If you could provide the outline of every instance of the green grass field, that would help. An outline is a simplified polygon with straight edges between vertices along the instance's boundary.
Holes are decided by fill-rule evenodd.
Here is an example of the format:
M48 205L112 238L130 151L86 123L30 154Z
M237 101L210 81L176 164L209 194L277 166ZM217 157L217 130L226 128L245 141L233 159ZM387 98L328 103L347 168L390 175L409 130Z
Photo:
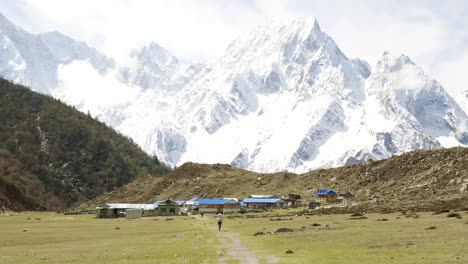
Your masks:
M468 237L468 213L460 212L462 219L447 218L445 214L418 213L418 217L407 217L399 213L366 215L367 219L349 220L350 215L299 216L280 216L287 211L278 211L276 216L269 216L257 218L245 218L245 214L234 218L226 217L223 232L217 232L214 216L172 217L170 221L163 217L155 217L132 220L120 219L93 219L93 215L79 215L69 216L52 213L24 213L7 216L0 216L0 264L13 263L468 263L468 249L465 244ZM289 228L294 232L274 233L278 228ZM285 220L272 222L270 218L280 218ZM284 254L287 249L293 250L294 254ZM266 234L254 236L257 231ZM425 229L432 226L437 228L430 230ZM376 221L379 219L389 219L386 221Z
M261 252L265 255L271 254L276 256L280 263L468 263L468 233L467 214L461 212L465 219L446 218L447 214L433 215L429 213L418 213L418 218L404 216L399 213L395 214L377 214L365 215L369 219L350 220L350 215L298 216L286 221L272 221L268 218L259 218L233 219L234 223L230 227L230 231L240 233L243 243L252 250ZM280 228L289 228L295 231L268 235L268 231L272 233ZM253 234L260 231L267 234L260 236L253 236ZM288 249L294 250L294 254L283 254ZM424 230L432 225L437 229L429 230ZM278 218L287 219L291 218L283 216ZM313 226L313 224L320 224L320 226ZM385 218L389 221L380 221Z

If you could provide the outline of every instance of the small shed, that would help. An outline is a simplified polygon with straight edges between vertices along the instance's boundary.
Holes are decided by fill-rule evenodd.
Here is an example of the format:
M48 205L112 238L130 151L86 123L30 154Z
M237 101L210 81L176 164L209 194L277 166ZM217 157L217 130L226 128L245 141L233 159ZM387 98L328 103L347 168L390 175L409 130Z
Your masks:
M353 206L355 197L352 193L348 191L349 192L343 193L342 192L339 196L340 199L342 199L342 203L344 207L348 207Z
M317 199L321 202L331 203L332 202L336 202L337 200L337 193L334 191L330 189L318 189L318 190L315 194L317 195Z
M141 209L126 209L126 218L129 219L138 219L142 217L143 215L143 210Z
M292 194L288 194L288 195L282 197L281 199L285 201L286 202L288 207L292 208L296 208L300 206L301 206L301 195Z

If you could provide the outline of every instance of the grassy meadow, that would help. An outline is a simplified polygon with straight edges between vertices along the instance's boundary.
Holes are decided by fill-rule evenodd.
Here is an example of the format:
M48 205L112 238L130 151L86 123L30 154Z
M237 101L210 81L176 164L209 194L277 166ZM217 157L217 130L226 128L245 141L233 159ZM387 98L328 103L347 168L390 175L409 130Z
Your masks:
M232 223L227 224L228 231L240 233L243 244L254 251L260 252L264 255L275 255L279 263L425 263L468 263L468 214L460 212L464 219L447 218L447 213L436 215L429 213L422 213L403 215L399 213L387 214L375 214L365 215L366 219L354 219L349 215L295 216L271 216L267 218L255 218L231 219ZM281 228L286 228L294 231L274 233ZM291 249L294 254L285 254L286 249ZM252 235L261 231L266 235ZM283 219L280 222L271 220ZM425 230L431 227L436 229Z
M0 216L0 264L12 263L468 263L468 250L466 243L468 236L468 213L459 212L463 219L448 218L446 213L434 215L430 213L404 214L399 213L385 214L371 214L351 220L351 215L287 216L285 211L278 211L268 215L262 214L256 215L225 216L223 232L217 232L214 216L207 215L203 218L198 216L190 217L155 217L131 220L123 219L93 219L92 215L67 215L51 213L24 213ZM284 254L287 249L293 250L293 254ZM277 232L281 227L285 232Z
M79 215L67 216L62 214L48 213L22 213L17 215L0 217L0 263L4 264L11 263L204 263L216 263L216 238L214 232L203 232L195 220L185 217L164 218L160 217L146 218L132 220L122 219L93 219L93 215Z

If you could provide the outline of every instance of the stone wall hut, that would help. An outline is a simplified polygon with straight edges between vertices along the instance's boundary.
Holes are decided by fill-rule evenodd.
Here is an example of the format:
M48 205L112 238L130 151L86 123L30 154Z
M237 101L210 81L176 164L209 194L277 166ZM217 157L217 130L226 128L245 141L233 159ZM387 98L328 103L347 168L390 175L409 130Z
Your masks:
M315 199L311 198L309 199L308 199L307 203L308 209L315 209L320 207L320 202Z
M340 199L342 199L343 206L345 207L349 207L353 205L354 204L354 200L355 196L350 192L349 191L345 193L341 193L339 196Z
M120 216L117 213L117 209L115 209L106 205L103 205L96 207L96 218L116 218Z

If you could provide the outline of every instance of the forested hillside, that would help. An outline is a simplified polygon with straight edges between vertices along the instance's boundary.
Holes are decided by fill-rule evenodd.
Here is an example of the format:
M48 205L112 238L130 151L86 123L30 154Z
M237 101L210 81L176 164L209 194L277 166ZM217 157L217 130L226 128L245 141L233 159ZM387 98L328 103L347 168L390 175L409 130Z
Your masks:
M26 88L0 78L0 208L19 210L61 210L77 202L87 200L144 175L159 175L167 172L168 168L155 157L150 157L128 138L92 118L50 97L33 92Z

